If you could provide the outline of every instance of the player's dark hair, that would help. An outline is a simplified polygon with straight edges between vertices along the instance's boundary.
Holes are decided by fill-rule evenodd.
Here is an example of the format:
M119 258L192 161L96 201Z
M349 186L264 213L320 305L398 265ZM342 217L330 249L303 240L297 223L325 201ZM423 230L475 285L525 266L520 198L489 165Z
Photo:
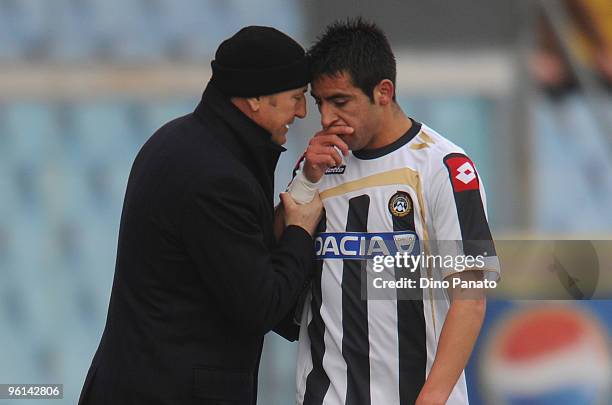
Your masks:
M343 21L337 20L328 26L323 34L319 36L308 52L310 58L311 70L313 80L325 75L334 76L344 72L349 73L354 86L360 89L374 102L373 91L376 85L385 79L390 79L395 87L396 79L396 61L388 40L385 35L374 23L366 21L359 17ZM392 99L395 100L395 92Z

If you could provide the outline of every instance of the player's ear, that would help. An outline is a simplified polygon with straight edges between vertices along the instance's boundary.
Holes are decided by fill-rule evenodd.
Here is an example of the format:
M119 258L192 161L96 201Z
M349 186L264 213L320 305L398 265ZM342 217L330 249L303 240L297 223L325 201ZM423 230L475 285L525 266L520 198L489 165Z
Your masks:
M378 83L378 84L374 89L374 99L376 103L382 106L389 105L393 101L394 91L394 86L391 80L385 79Z

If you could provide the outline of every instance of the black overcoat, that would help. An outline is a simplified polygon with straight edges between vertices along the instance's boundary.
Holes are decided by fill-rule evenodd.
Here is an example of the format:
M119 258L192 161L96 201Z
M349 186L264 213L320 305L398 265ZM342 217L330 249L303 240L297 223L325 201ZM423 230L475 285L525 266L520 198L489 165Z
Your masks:
M313 258L312 238L303 228L289 226L277 243L273 234L273 175L282 147L273 143L269 134L243 114L210 83L194 113L176 119L163 126L145 143L136 158L130 174L121 218L116 267L105 330L85 381L79 405L158 404L255 404L258 370L264 334L292 317L291 310L308 280ZM293 328L281 330L289 338L296 339Z

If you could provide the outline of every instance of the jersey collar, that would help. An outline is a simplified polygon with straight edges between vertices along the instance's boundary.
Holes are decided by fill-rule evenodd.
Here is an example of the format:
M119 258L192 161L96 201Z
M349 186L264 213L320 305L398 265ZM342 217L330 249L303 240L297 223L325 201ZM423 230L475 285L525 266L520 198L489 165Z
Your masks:
M408 131L395 141L387 145L380 148L370 149L364 149L352 152L357 159L368 160L379 158L395 151L409 142L420 132L422 124L411 119L412 125Z

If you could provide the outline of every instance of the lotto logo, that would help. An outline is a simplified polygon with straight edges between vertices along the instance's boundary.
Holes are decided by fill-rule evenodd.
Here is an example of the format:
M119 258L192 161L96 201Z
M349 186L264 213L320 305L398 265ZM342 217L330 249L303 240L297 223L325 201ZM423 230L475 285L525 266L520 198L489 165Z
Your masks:
M472 162L466 155L455 153L445 156L444 162L449 172L449 176L451 180L453 189L456 192L460 192L470 190L479 190L479 182L477 174Z
M457 170L459 173L454 177L467 185L468 184L473 180L476 178L475 171L473 167L469 162L465 162L464 164L460 166Z

